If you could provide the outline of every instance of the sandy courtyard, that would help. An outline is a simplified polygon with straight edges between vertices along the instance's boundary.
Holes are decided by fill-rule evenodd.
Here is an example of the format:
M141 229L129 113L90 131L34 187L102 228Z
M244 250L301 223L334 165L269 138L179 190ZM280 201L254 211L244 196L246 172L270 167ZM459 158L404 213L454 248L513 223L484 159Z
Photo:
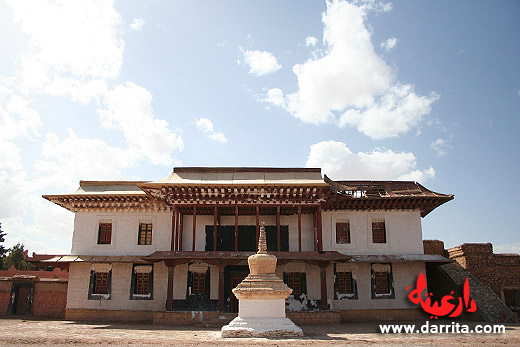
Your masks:
M364 345L420 345L437 346L448 345L452 346L463 345L467 346L482 345L520 345L520 325L506 325L506 334L381 334L378 327L380 323L376 322L350 323L346 324L323 326L312 325L302 326L306 337L283 340L262 338L246 339L223 339L219 337L219 327L195 326L171 327L137 324L111 323L85 323L66 321L12 319L2 318L0 322L0 345L24 345L28 344L47 345L61 345L65 344L82 345L90 344L107 345L137 345L156 344L182 346L249 346L256 345L279 346L303 346L314 345L341 346L349 344ZM401 323L417 323L415 322L391 322L392 324ZM476 323L468 323L471 327Z

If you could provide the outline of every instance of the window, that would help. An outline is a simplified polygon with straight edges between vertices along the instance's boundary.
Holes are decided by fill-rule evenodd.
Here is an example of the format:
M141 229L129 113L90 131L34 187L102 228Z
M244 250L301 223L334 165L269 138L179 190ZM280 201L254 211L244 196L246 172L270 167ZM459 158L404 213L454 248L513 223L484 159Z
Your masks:
M95 281L93 294L108 294L108 273L106 272L96 272L95 275Z
M131 300L148 300L152 299L153 287L153 265L134 265L133 267L131 284L130 297Z
M375 287L375 293L378 294L388 294L389 290L388 277L386 272L376 272L374 273Z
M111 242L112 228L112 223L110 222L100 222L99 225L98 240L98 244L110 244Z
M192 289L192 294L205 294L206 290L206 273L200 272L193 272L192 275L193 282Z
M139 230L138 241L138 245L151 245L152 243L152 224L150 223L140 223Z
M352 279L352 273L350 272L339 272L335 275L337 275L338 289L338 293L341 294L354 294Z
M382 217L377 219L373 219L372 222L372 242L375 243L386 243L386 236L385 221Z
M392 268L391 264L371 264L372 290L372 299L395 299L395 294L393 282Z
M292 294L293 295L301 295L302 293L302 285L301 276L302 274L298 272L288 272L287 274L286 272L287 280L287 286L293 289Z
M90 300L110 300L111 292L111 278L112 272L110 264L92 264L90 275L89 287L88 298Z
M339 244L349 244L350 242L350 226L349 221L345 221L347 222L337 222L336 225L336 243Z

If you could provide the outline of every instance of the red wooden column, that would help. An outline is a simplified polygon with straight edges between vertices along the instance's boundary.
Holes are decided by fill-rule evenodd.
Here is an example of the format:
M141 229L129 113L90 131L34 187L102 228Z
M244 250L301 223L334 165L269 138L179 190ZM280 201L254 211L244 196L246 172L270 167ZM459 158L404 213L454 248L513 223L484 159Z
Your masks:
M216 251L217 245L216 246L217 240L217 217L218 219L217 213L218 215L217 205L215 205L214 208L214 227L213 244L213 250Z
M257 204L256 209L256 249L258 249L259 233L259 207Z
M221 313L224 309L224 276L225 264L221 263L218 265L219 271L219 280L218 301L218 309Z
M313 216L313 237L314 251L316 251L318 250L317 245L317 215L316 211L314 211Z
M317 209L317 242L318 248L317 246L319 252L323 252L323 246L322 227L322 212L321 207L320 205Z
M180 211L178 216L179 218L179 223L178 238L177 249L178 251L182 251L182 245L183 227L183 222L184 216Z
M302 231L301 226L301 206L298 206L298 248L300 253L302 251L301 238L302 235L301 234Z
M327 293L327 283L326 270L329 263L330 262L323 262L319 264L320 270L321 289L321 293L320 310L328 310Z
M280 239L280 207L279 204L276 208L276 218L277 236L277 251L279 251L281 250Z
M172 311L173 309L173 294L174 266L172 265L173 266L168 266L168 275L167 290L166 311Z
M238 207L239 206L235 205L235 248L234 246L235 251L238 251Z
M174 251L175 249L175 236L176 238L175 231L175 225L177 222L175 217L176 217L177 212L175 212L175 209L173 209L172 214L172 242L170 250Z
M192 251L195 251L196 239L196 224L197 208L195 205L193 208L193 226L192 247Z

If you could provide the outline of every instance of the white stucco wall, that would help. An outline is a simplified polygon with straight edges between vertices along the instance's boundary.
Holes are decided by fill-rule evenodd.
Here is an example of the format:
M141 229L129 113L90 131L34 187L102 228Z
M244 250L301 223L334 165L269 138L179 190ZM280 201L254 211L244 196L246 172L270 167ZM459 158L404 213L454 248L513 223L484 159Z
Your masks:
M171 230L172 214L168 212L141 213L133 212L106 213L92 212L82 212L75 213L74 229L71 254L76 255L148 255L157 250L170 250L171 244ZM112 235L110 244L97 244L98 239L99 225L101 219L112 219ZM138 235L139 225L141 221L149 221L153 224L152 231L152 245L138 245Z
M371 294L371 263L360 263L355 270L356 276L358 296L358 300L334 300L333 292L334 280L334 275L331 268L327 273L328 281L328 298L330 303L332 300L332 309L338 310L361 309L397 309L414 308L416 307L407 297L409 293L405 287L415 285L417 278L421 272L426 275L425 267L424 263L392 263L393 286L395 291L395 299L372 299Z
M90 276L90 272L92 267L92 263L74 263L70 264L69 273L69 280L67 296L67 309L75 309L79 308L109 310L147 310L151 311L164 310L166 299L167 277L167 267L161 262L153 265L153 300L130 300L130 290L132 274L132 264L128 263L112 263L111 296L110 300L89 300L88 295Z
M322 216L323 229L322 230L324 250L332 250L347 254L358 255L407 254L423 254L422 233L420 211L414 211L344 211L324 212ZM336 244L335 229L337 220L346 220L348 219L350 223L350 230L351 244ZM384 218L386 231L386 243L372 243L372 232L371 225L373 218Z

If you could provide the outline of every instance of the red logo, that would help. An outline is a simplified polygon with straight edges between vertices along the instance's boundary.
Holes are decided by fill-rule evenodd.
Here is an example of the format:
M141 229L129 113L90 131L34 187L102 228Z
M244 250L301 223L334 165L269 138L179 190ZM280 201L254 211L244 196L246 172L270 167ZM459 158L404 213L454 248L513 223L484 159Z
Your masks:
M467 312L475 312L477 307L475 301L469 297L470 293L468 278L466 278L463 288L463 298L457 298L453 296L454 292L452 291L450 295L443 296L440 302L436 301L432 302L432 293L426 294L424 299L422 295L423 291L426 291L427 287L425 276L421 273L418 278L416 284L416 288L409 293L408 297L413 304L420 304L423 310L431 315L430 319L434 318L437 319L444 316L453 317L457 317L461 315L464 309ZM409 290L413 287L410 286L405 289Z

